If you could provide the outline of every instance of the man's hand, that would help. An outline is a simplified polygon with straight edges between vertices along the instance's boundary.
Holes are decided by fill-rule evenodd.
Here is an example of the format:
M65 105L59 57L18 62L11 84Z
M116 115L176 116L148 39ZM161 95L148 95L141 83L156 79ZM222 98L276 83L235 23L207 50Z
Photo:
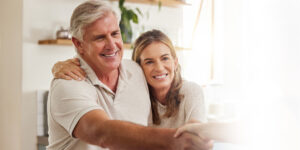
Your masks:
M177 137L173 148L171 149L178 150L211 150L213 146L213 141L209 139L189 133L185 132L183 133Z
M65 61L60 61L55 64L52 69L52 73L54 76L54 78L59 78L69 80L75 79L73 80L80 80L78 81L85 79L86 73L82 70L84 69L80 68L80 63L78 58L73 58L75 59L69 59Z

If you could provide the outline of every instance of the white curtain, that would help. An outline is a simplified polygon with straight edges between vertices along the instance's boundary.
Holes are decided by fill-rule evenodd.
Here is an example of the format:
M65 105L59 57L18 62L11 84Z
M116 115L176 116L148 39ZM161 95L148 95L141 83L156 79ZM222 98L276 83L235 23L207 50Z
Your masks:
M190 47L191 50L184 51L185 54L183 66L184 73L183 76L188 79L196 82L201 85L205 85L209 83L213 80L215 76L214 61L214 27L213 20L214 22L213 13L214 9L213 8L213 0L195 0L191 1L187 1L192 5L190 6L186 6L183 10L184 16L183 20L184 36L183 34L184 39L184 43L185 47Z

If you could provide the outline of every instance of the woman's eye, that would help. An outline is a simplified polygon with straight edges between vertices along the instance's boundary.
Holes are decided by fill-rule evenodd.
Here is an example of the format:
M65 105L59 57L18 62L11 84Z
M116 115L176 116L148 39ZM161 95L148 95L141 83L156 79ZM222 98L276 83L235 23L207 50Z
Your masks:
M165 61L170 59L167 57L163 57L163 61L164 59Z
M146 61L148 62L145 62L145 64L152 64L154 62L150 61Z

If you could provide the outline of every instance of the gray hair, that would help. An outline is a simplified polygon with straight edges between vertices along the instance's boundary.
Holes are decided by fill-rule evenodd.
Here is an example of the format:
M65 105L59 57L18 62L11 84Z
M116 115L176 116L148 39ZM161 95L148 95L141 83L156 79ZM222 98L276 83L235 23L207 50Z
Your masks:
M70 22L70 31L73 37L74 37L81 41L83 40L84 30L84 28L88 25L92 23L98 19L102 17L106 14L110 12L112 12L117 18L119 22L119 20L120 16L118 12L114 10L110 4L108 4L108 2L101 0L90 0L78 5L73 12Z

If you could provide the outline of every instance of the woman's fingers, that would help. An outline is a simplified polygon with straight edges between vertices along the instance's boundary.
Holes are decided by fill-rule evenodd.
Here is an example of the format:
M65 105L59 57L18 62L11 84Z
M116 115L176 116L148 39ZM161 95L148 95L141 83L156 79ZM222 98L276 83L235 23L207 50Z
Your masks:
M60 78L68 80L74 79L75 80L80 80L78 81L85 79L86 74L84 70L81 68L80 67L80 63L78 58L73 58L75 59L69 59L65 61L61 61L56 63L53 68L52 71L53 74L55 78Z
M79 77L80 76L83 80L86 76L86 73L82 68L78 67L77 72Z
M86 75L85 71L81 68L79 66L71 65L70 64L69 68L66 68L66 71L70 71L74 74L75 74L77 78L72 78L76 80L81 80L85 79Z
M85 79L85 73L80 67L79 69L73 70L72 72L75 76L76 74L76 78L73 79L77 80L81 80Z
M174 136L175 138L180 136L181 134L185 132L189 132L194 134L199 135L200 129L201 131L201 123L190 123L186 124L183 126L177 129L177 130Z
M54 77L55 79L59 79L72 80L72 79L69 75L65 75L64 73L61 73L59 72L55 74Z
M70 77L75 80L78 80L79 81L83 79L84 78L80 78L80 76L79 76L75 73L73 73L77 71L69 71L65 73L65 75Z
M175 138L179 137L182 133L186 131L184 127L179 127L181 128L178 128L174 136Z
M64 79L68 80L72 80L73 79L69 76L64 74L62 74L61 78Z
M72 79L80 81L84 79L84 77L81 77L76 74L80 74L78 73L74 73L70 71L69 72L65 72L65 73L60 72L55 75L55 78L63 79L68 80L72 80Z
M78 66L80 66L80 62L78 58L74 58L69 60L71 61L71 62Z
M212 150L214 141L204 137L201 135L196 136L198 137L196 142L194 142L195 146L195 147L199 148L196 150Z
M192 123L201 123L201 122L197 120L192 119L188 121L187 124Z
M201 136L199 136L189 133L183 133L181 137L177 139L184 139L185 143L183 146L184 149L191 150L211 150L213 145L213 141L208 139Z

